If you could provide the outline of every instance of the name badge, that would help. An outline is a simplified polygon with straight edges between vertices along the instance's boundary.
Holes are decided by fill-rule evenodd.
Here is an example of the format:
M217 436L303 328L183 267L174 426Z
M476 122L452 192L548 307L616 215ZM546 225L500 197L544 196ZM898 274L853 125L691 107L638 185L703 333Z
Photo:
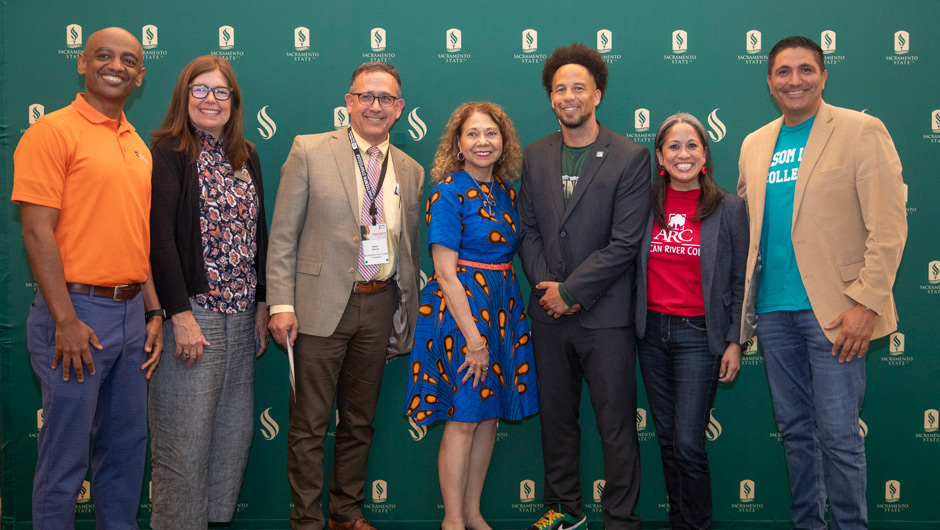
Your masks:
M361 237L361 246L365 265L374 265L388 263L389 259L387 233L387 225L383 223L375 225L360 225Z

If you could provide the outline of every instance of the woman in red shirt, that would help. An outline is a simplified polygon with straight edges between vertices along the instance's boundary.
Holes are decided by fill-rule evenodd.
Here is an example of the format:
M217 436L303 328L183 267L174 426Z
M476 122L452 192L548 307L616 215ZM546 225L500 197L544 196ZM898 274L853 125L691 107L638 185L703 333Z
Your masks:
M656 159L652 189L652 208L640 254L636 309L636 325L640 366L661 450L666 487L670 502L670 522L673 529L705 529L711 526L712 507L709 470L705 442L705 432L718 382L731 382L739 371L741 346L740 325L748 241L748 222L744 200L718 187L713 177L713 166L707 135L699 119L681 112L666 119L657 132L654 144Z

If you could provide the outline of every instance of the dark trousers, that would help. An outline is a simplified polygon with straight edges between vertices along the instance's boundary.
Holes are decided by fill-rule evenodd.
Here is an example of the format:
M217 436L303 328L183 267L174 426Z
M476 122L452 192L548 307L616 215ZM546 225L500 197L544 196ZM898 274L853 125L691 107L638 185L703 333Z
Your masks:
M709 352L704 316L692 317L675 316L648 310L645 336L638 343L639 361L661 451L663 470L670 507L669 519L673 530L709 529L712 521L712 499L708 458L705 446L705 433L717 387L721 358Z
M330 518L340 522L354 521L361 516L369 450L373 435L373 421L380 392L388 342L399 297L398 289L393 283L382 290L368 294L352 293L336 330L328 338L300 334L294 343L296 394L290 398L287 464L288 474L294 505L291 515L291 529L320 530L324 528L324 517L320 504L324 478L324 443L335 397L339 414L334 447L334 462L330 487Z
M582 491L579 468L581 432L578 421L583 380L587 382L602 447L604 473L606 484L601 497L604 524L607 530L639 529L642 521L634 512L640 489L640 462L636 423L635 335L632 327L600 329L586 329L580 325L577 314L551 323L532 320L532 334L540 396L542 448L545 472L544 504L578 516L582 515Z

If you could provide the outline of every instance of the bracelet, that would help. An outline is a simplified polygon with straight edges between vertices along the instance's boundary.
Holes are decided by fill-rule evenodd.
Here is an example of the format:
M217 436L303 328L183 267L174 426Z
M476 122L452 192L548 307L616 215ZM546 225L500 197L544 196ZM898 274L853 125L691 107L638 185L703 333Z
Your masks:
M469 343L467 346L467 352L469 353L473 353L478 352L484 350L487 346L485 340L483 344L483 345L477 348L470 348Z
M149 322L153 317L160 316L165 323L166 319L166 313L164 309L160 308L159 309L155 309L145 312L145 322Z

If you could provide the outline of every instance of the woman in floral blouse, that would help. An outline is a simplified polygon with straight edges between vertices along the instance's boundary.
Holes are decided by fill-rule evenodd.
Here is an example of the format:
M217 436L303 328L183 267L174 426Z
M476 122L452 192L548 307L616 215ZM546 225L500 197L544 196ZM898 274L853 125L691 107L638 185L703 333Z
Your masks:
M205 529L209 522L228 522L233 517L252 439L254 361L264 353L268 341L265 287L266 224L260 163L253 145L244 139L241 94L231 65L226 59L208 55L196 58L185 67L176 84L164 122L153 134L153 163L151 221L151 260L156 289L168 316L164 329L164 350L176 354L157 369L151 380L149 394L149 419L152 442L153 513L151 520L152 529Z

